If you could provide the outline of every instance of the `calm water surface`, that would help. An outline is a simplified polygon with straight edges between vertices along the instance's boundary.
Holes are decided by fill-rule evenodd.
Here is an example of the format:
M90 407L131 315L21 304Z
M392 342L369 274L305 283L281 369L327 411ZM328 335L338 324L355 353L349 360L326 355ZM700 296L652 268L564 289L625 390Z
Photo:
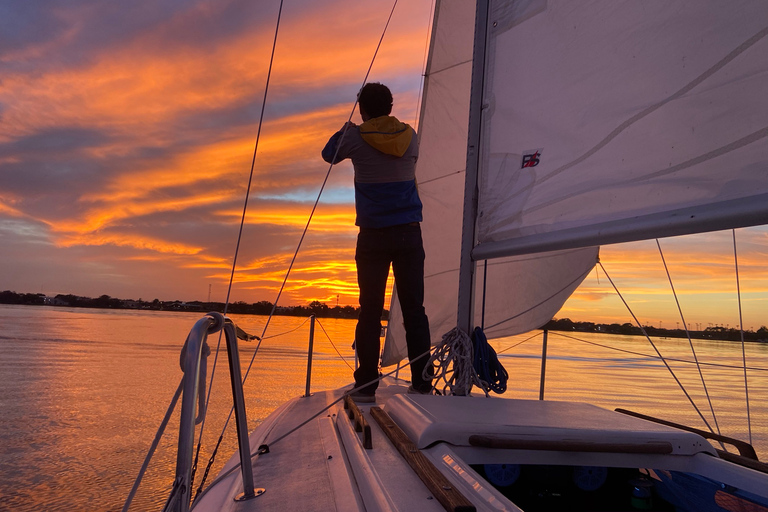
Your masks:
M138 312L15 306L0 306L0 380L5 386L0 398L0 510L120 511L182 374L178 365L179 351L190 328L203 315L195 313ZM644 338L569 333L570 339L552 331L549 340L545 398L586 401L610 408L620 407L703 428L704 423L662 363L642 356L602 348L590 342L646 354L655 353ZM309 324L303 318L275 317L256 357L245 389L250 429L284 401L304 393ZM312 389L334 388L351 382L353 320L321 319L316 328ZM704 365L703 372L721 432L748 441L743 369ZM506 397L538 399L542 336L534 333L493 342L511 376ZM768 344L747 344L747 354L752 440L762 460L768 458ZM159 510L163 505L173 478L178 414L174 416L165 435L139 491L131 510ZM231 406L226 354L222 351L206 423L201 459L207 462ZM741 366L742 357L740 344L694 340L699 361L713 364ZM670 366L714 429L715 425L696 366L674 361ZM692 360L687 340L657 340L664 356ZM236 435L230 425L211 473L215 474L236 448ZM251 334L261 334L266 318L255 316L234 316L236 323ZM244 371L251 360L256 343L240 343ZM217 336L208 340L215 351Z

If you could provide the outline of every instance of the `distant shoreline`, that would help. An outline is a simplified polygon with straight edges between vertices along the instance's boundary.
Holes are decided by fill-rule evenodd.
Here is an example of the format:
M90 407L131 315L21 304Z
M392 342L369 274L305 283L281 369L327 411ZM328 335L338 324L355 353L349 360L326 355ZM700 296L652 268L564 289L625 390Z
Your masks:
M566 319L554 319L544 325L541 329L563 332L588 332L608 334L642 336L646 335L658 338L674 338L687 339L689 335L693 339L708 339L722 341L741 341L742 331L738 329L714 325L700 330L688 329L665 329L648 326L639 327L629 323L600 324L591 322L577 322ZM768 343L768 328L762 326L756 331L747 330L743 331L745 342L759 342Z
M221 302L181 301L161 301L157 299L150 301L114 298L106 295L95 298L61 294L51 297L42 294L18 293L6 290L0 293L0 304L34 306L45 306L102 309L141 310L192 312L199 312L203 313L211 311L223 312L225 304ZM228 304L227 312L233 314L271 315L274 309L274 315L297 316L305 316L314 315L318 317L357 319L359 308L351 306L338 306L331 307L319 301L314 301L306 306L274 306L271 302L265 301L250 303L240 301ZM388 319L388 311L385 310L384 319Z
M48 297L43 294L19 293L4 290L0 295L0 304L35 306L71 307L78 308L196 312L204 313L210 311L223 312L225 304L220 302L182 301L160 301L156 298L152 301L116 299L106 295L95 298L59 294L54 297ZM587 332L608 334L659 337L687 339L689 334L693 339L707 339L723 341L741 341L742 333L739 329L713 325L701 330L665 329L648 326L639 327L629 323L619 324L607 324L588 322L578 322L566 318L550 320L542 329L563 332ZM330 318L357 319L360 307L346 306L338 306L331 307L319 301L313 301L307 306L275 306L269 301L250 303L240 301L229 304L227 312L233 314L269 315L273 314L286 316L311 316ZM762 326L756 331L744 330L744 341L768 343L768 328ZM388 320L389 311L384 310L383 319Z

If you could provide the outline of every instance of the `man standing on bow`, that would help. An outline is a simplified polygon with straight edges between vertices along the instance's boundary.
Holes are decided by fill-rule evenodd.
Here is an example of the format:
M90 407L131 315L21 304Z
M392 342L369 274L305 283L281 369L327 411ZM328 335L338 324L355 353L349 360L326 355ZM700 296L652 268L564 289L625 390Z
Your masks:
M359 113L364 123L358 126L350 122L332 136L322 151L322 158L332 165L350 157L354 168L356 223L359 229L355 258L358 278L360 310L355 336L359 367L354 374L356 388L371 383L351 395L357 402L373 402L378 384L378 363L380 348L381 317L384 305L387 278L391 264L404 321L409 359L420 358L411 364L412 384L410 393L430 393L432 380L422 378L422 374L427 362L430 343L429 323L423 306L424 294L424 251L421 235L422 207L415 180L415 166L418 156L418 145L415 130L391 115L393 101L390 89L379 83L367 83L358 94Z

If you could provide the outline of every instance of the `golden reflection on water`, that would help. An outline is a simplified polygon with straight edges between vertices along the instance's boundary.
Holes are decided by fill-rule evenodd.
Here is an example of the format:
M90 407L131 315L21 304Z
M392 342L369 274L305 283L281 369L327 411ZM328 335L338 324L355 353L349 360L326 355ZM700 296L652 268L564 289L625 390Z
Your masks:
M179 366L179 351L190 328L203 314L94 310L0 305L1 342L4 356L0 361L0 375L5 389L0 401L3 414L0 418L0 475L0 510L120 510L182 375ZM642 338L578 333L570 339L551 331L549 338L545 398L552 400L579 400L610 408L620 407L703 428L704 424L661 362L631 354L610 351L585 342L594 342L652 355L654 349ZM244 386L250 430L282 403L305 392L309 325L303 317L274 317ZM311 390L335 388L352 382L354 320L320 319L316 325ZM747 440L743 370L704 366L703 372L722 433ZM538 399L541 361L541 335L512 349L508 348L532 336L523 335L492 341L510 375L506 397ZM178 411L172 419L137 495L131 510L157 510L163 506L174 476ZM748 372L754 444L761 458L768 458L768 344L747 344L747 365L763 369ZM226 352L222 342L203 438L197 479L198 483L232 406ZM741 346L735 343L696 341L697 355L702 362L741 366ZM674 371L714 428L699 374L694 365L671 362ZM230 424L208 478L212 479L236 448L236 436ZM692 360L687 340L658 340L664 356ZM234 320L249 333L261 335L266 317L235 315ZM239 343L243 374L251 361L256 342ZM214 335L208 341L214 352L219 338ZM209 377L214 364L214 354L208 360Z

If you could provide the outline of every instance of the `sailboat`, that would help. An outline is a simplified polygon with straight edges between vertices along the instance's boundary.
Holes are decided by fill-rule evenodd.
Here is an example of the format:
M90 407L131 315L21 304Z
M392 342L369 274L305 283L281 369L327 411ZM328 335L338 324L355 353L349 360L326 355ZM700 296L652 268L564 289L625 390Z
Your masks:
M420 159L416 170L424 211L426 305L435 344L451 330L466 338L480 325L489 338L528 332L548 322L598 262L599 245L767 224L768 213L768 4L761 1L670 1L437 0L419 126ZM279 408L251 433L246 433L239 373L232 371L240 449L190 508L197 510L388 510L589 510L768 511L768 469L746 443L680 425L573 402L495 398L466 388L445 396L406 394L407 383L385 378L371 407L359 405L346 398L350 387L299 397ZM236 329L230 320L210 314L198 323L189 338L176 480L165 510L188 511L191 502L190 473L200 351L207 334L223 328L234 347ZM401 361L406 349L395 291L382 359L384 369ZM726 451L710 441L737 446L738 454Z

